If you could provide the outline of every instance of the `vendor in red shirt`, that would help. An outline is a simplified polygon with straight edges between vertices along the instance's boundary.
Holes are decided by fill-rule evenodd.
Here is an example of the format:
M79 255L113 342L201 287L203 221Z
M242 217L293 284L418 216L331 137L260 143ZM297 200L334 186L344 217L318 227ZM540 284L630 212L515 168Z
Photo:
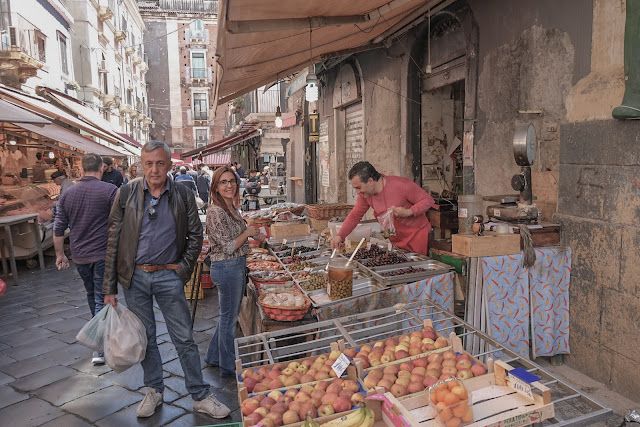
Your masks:
M425 214L427 210L435 205L434 199L419 186L407 178L395 176L386 176L379 173L369 162L362 161L355 164L350 170L348 175L352 186L358 195L356 203L354 207L347 217L338 234L330 241L333 249L337 248L358 224L369 208L373 208L376 219L384 214L391 208L393 210L396 235L388 239L398 247L413 252L427 255L428 245L428 236L431 226Z

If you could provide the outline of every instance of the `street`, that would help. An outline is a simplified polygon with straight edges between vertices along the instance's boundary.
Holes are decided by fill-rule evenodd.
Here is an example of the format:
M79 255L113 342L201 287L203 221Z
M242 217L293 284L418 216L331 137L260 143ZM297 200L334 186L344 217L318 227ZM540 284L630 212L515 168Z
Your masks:
M0 297L0 424L8 426L130 426L137 425L160 426L187 426L219 424L240 421L241 417L237 401L236 384L233 378L220 378L217 368L203 368L203 375L218 399L232 410L231 416L218 421L192 411L192 400L185 389L183 372L160 311L156 308L159 348L162 356L165 381L164 403L151 418L136 419L136 407L144 395L142 368L139 364L122 373L113 372L108 366L92 366L91 361L91 350L76 342L75 335L91 316L87 304L84 287L73 264L68 270L56 271L54 258L46 257L47 267L44 271L19 268L19 286L8 284L6 294ZM202 357L210 340L218 315L217 291L206 290L206 298L198 304L194 335ZM121 292L119 301L124 302Z

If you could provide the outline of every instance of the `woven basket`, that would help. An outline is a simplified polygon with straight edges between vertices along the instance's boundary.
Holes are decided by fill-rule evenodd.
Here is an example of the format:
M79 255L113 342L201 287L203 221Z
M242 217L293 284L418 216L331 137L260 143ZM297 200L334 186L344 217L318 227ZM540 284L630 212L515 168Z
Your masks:
M311 205L306 205L307 210L309 218L324 220L328 220L335 217L339 217L346 216L350 212L354 205L341 204L315 204Z
M293 321L302 319L308 311L311 305L311 300L305 295L299 292L291 291L281 291L280 293L285 293L299 295L303 297L306 302L304 306L296 307L285 307L272 305L264 303L263 300L268 293L260 295L258 301L266 313L271 319L279 321Z
M279 209L275 209L274 212L276 214L284 212L290 212L295 215L300 216L301 216L304 211L306 207L305 205L300 205L300 206L288 208Z

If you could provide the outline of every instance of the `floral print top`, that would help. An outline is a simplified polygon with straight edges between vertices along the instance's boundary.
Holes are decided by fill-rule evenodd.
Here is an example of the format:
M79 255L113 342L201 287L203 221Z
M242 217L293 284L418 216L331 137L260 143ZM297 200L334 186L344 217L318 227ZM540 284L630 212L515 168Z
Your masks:
M240 234L246 230L246 224L238 217L232 216L225 210L214 204L210 204L207 211L206 224L207 232L211 248L210 258L212 262L230 259L247 255L251 251L247 240L238 249L234 251L234 241Z

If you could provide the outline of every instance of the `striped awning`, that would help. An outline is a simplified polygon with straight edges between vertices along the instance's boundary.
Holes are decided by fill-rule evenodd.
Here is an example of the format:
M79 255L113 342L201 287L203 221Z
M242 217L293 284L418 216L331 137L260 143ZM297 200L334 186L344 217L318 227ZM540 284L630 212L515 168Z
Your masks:
M209 166L222 166L227 164L231 162L231 153L226 153L216 153L212 154L204 155L201 162Z

